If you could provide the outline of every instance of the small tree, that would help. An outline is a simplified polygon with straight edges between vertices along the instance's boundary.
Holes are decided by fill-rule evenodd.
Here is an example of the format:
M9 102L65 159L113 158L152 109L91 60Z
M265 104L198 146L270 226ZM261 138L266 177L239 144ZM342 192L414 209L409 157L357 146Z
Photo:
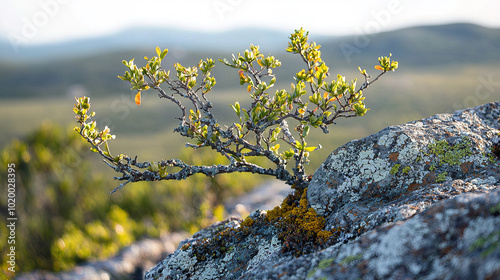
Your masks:
M100 154L108 165L122 175L114 179L125 181L115 188L112 192L122 188L127 183L140 181L181 180L198 173L213 176L223 173L246 172L270 175L297 188L305 188L309 179L305 172L304 165L308 163L309 153L322 148L308 146L305 140L311 128L321 128L324 133L328 133L328 128L336 119L362 116L369 110L364 103L363 91L388 71L394 71L398 66L398 61L391 61L391 56L378 58L379 64L374 68L381 71L372 81L365 70L358 68L364 78L364 83L356 90L356 79L347 82L344 76L338 75L336 80L328 81L329 68L321 59L320 45L308 42L308 32L301 28L290 35L287 51L299 55L306 64L306 68L296 73L290 90L283 89L277 90L273 95L268 92L275 84L274 68L281 66L281 62L273 56L265 56L259 52L259 46L251 46L243 54L233 55L231 60L224 59L220 61L227 66L238 69L240 85L245 85L253 101L246 109L237 102L232 106L237 116L236 122L228 126L220 125L211 111L213 106L207 97L217 82L210 74L216 63L213 59L200 60L197 66L185 67L178 63L174 64L175 73L171 76L170 72L161 67L161 62L169 51L156 48L157 55L147 60L146 66L139 68L132 60L122 62L128 69L120 79L130 82L132 90L136 90L135 102L140 105L142 92L151 89L156 90L159 97L167 99L177 105L181 112L179 124L175 131L186 137L193 139L196 143L186 143L186 147L196 149L208 147L225 156L230 161L227 165L197 166L188 164L178 159L163 160L155 162L140 162L135 158L124 155L112 156L109 150L108 141L114 138L107 126L102 131L97 129L96 122L89 119L95 114L90 112L90 99L86 97L78 98L74 109L79 126L74 129L92 145L91 150ZM266 168L248 160L252 157L266 158L275 168ZM287 121L293 121L295 126L292 131ZM294 164L290 171L286 168L291 160ZM162 86L169 88L170 92L165 91ZM187 105L183 104L180 100L187 101ZM287 147L282 148L280 143Z

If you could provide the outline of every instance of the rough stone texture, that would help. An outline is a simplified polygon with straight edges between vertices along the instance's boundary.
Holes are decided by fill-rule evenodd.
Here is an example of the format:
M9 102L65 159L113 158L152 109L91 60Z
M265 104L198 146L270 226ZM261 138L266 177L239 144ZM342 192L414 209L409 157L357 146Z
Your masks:
M255 268L247 272L241 279L500 279L500 189L488 192L463 194L437 203L423 212L403 221L381 226L347 243L338 243L323 250L296 258L288 256L284 257L275 254ZM493 185L482 185L486 189L493 189Z
M443 114L401 125L388 127L377 133L362 139L352 141L334 151L315 173L308 189L308 200L312 207L327 218L327 229L341 227L347 236L351 238L375 228L380 225L406 219L422 211L437 201L470 191L481 192L487 191L481 186L498 184L499 176L498 158L491 154L491 147L498 142L500 106L500 101L450 114ZM440 142L449 149L440 153L432 150L433 144ZM439 175L443 176L442 182L437 183ZM470 148L465 144L470 142Z
M209 250L204 257L205 261L199 261L200 253L196 252L193 246L185 249L185 245L202 244L208 241L215 243L214 239L217 239L218 234L240 228L240 222L242 221L237 218L229 218L221 222L212 225L207 228L202 230L180 244L178 250L159 263L150 271L146 273L145 279L234 279L239 277L249 269L254 269L263 262L267 261L270 256L280 251L281 247L280 243L276 236L276 229L272 227L268 228L260 228L250 233L243 234L233 238L225 249L226 253L222 254L218 248L215 250ZM265 215L265 211L255 211L249 215L254 219L262 219Z
M144 272L152 267L166 255L174 252L178 244L187 237L187 233L172 233L164 236L160 239L144 239L131 245L121 250L119 254L107 260L92 262L78 266L70 271L55 273L36 271L19 275L16 279L21 280L70 280L74 279L85 280L109 280L113 279L120 280L124 279L128 280L143 279Z
M500 146L500 101L450 114L436 115L426 119L390 127L368 137L350 142L333 152L313 176L307 191L308 204L326 219L326 229L338 232L326 245L312 253L297 257L292 254L281 252L282 245L273 226L265 228L256 226L236 239L226 233L227 240L220 241L220 233L240 228L241 219L229 219L205 229L182 243L176 251L146 274L146 279L413 279L500 279ZM195 251L193 244L211 244L224 246L223 250L213 246L209 251ZM253 220L264 219L266 211L256 211L251 214Z

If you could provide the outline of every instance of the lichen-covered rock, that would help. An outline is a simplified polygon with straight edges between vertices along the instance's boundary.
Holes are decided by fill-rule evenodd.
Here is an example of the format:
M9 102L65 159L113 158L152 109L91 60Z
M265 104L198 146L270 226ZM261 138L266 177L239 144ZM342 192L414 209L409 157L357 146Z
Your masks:
M248 231L252 225L247 225L248 221L264 220L266 212L262 211L254 211L245 222L235 218L230 218L215 224L197 233L180 244L178 250L169 256L146 274L145 279L218 279L225 278L234 279L240 276L245 272L254 268L272 255L280 251L281 245L276 235L276 227L254 227L252 232Z
M491 166L490 157L494 138L499 132L500 126L499 119L500 110L498 102L466 110L458 111L453 114L443 114L401 125L388 127L377 133L362 139L352 141L333 152L315 173L309 186L308 199L312 206L320 214L326 215L331 212L335 212L346 204L361 201L386 201L429 184L448 180L481 177L488 177L486 169Z
M355 240L345 243L338 243L323 250L296 258L274 256L240 279L500 279L500 191L497 184L496 190L478 194L474 192L457 196L451 199L441 201L409 219L380 227L361 236ZM482 185L486 189L493 189L492 185Z
M200 232L185 242L172 254L146 274L146 279L411 279L491 279L500 277L500 130L500 101L473 108L436 116L402 125L389 127L368 137L350 142L333 152L313 176L306 193L296 193L286 198L280 208L268 212L256 211L246 220L229 219ZM287 227L282 225L287 221L303 221L311 226L294 225ZM294 229L299 232L283 233L284 228ZM297 244L305 250L290 251ZM321 242L316 246L310 244L311 240ZM307 244L300 243L303 236Z
M327 228L341 227L343 232L350 237L356 236L384 223L402 220L422 211L436 201L462 193L472 191L470 183L477 186L479 181L493 185L498 182L499 174L498 156L492 154L492 147L496 146L500 127L500 101L450 114L443 114L401 125L388 127L377 133L362 139L352 141L334 151L315 173L308 188L308 201L318 214L326 216Z

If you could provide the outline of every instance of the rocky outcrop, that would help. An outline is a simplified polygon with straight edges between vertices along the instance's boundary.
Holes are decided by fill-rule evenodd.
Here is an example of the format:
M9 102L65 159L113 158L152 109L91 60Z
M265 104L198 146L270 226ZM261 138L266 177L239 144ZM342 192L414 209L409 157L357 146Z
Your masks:
M477 190L481 185L497 185L499 176L498 157L490 149L499 142L499 102L467 110L458 111L453 114L443 114L402 125L389 127L364 139L352 141L333 152L315 173L308 189L308 200L312 207L321 215L327 216L327 227L341 227L344 232L354 236L383 224L406 219L430 206L437 201L452 197L459 194Z
M290 195L281 206L270 211L256 211L243 221L235 218L213 225L181 243L178 249L146 274L146 279L412 279L495 279L500 277L500 136L500 101L450 114L443 114L402 125L389 127L368 137L350 142L334 151L314 174L306 192Z

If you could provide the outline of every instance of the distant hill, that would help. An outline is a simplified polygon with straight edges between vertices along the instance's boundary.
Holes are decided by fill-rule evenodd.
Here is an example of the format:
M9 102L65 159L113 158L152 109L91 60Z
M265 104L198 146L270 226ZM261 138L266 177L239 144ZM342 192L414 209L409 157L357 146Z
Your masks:
M353 52L351 62L356 64L371 58L375 55L385 54L389 51L406 65L413 67L424 67L457 64L480 64L485 63L494 64L500 62L500 29L493 29L471 24L448 24L450 25L427 26L415 27L377 34L368 37L368 42L365 48L361 43L365 38L358 36L352 36L333 39L327 42L323 42L323 51L329 54L337 61L341 60L346 61L342 47Z
M73 85L82 85L89 91L107 94L128 89L127 85L115 76L126 71L121 60L135 58L139 63L144 55L153 55L155 46L171 49L165 64L170 67L177 61L185 65L195 65L201 58L212 57L217 58L230 57L231 53L241 52L252 43L261 46L261 51L266 54L271 52L287 65L276 71L278 78L283 77L290 79L290 75L304 67L297 56L288 55L285 51L289 34L271 31L252 29L237 30L221 33L202 33L174 30L136 28L127 30L111 36L62 43L58 44L26 47L14 56L12 48L7 42L0 43L0 97L18 98L34 96L63 96ZM377 57L391 53L400 62L401 68L448 67L453 65L478 64L494 65L500 63L500 29L492 29L470 24L452 24L448 25L415 27L365 36L327 37L311 35L311 39L322 45L323 58L328 64L336 69L357 69L357 66L366 67L373 67ZM231 68L217 67L215 71L218 79L217 87L229 87L238 85Z
M123 51L148 48L159 46L163 48L176 49L181 49L187 51L198 51L201 49L205 49L209 51L224 50L229 51L248 47L250 43L262 45L273 48L287 43L289 34L270 30L256 29L241 29L224 32L212 33L174 29L158 28L131 28L111 35L92 38L81 39L58 43L38 45L21 45L17 54L9 42L0 40L0 61L19 62L23 62L32 60L41 61L49 59L64 58L94 55L107 52Z

